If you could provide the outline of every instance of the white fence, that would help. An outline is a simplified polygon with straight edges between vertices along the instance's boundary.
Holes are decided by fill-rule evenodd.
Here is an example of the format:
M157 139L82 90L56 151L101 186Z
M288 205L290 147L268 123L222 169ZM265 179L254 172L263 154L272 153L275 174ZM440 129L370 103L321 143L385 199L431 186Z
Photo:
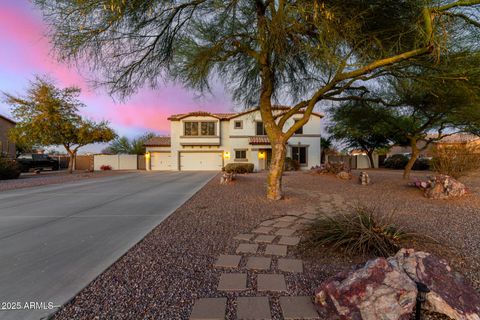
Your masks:
M137 170L138 168L137 159L137 155L121 154L123 155L94 155L94 170L101 170L101 165L111 166L112 170Z

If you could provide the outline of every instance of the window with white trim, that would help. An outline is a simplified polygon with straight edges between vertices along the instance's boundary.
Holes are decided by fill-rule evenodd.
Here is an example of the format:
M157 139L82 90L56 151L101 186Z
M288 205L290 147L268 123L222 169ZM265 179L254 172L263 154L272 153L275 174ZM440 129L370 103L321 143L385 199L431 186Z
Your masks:
M187 136L215 136L215 130L216 122L212 121L185 121L184 124L184 135Z
M238 160L246 160L247 158L247 150L235 150L235 159Z
M243 121L241 120L235 120L234 123L234 129L242 129L243 127Z

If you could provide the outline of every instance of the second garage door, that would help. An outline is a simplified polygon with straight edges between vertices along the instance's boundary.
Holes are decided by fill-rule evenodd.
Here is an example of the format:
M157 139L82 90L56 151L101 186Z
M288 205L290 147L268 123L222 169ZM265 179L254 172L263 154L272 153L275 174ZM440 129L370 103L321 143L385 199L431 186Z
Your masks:
M222 168L222 153L220 152L191 153L185 152L180 152L180 171L220 171Z
M155 153L151 153L151 170L171 170L171 157L170 153L166 153L154 152Z

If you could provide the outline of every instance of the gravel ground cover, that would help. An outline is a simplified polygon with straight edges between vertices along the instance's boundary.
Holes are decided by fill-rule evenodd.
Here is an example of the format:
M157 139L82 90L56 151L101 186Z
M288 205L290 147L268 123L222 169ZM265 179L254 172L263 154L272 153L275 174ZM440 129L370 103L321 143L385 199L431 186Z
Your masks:
M117 175L125 173L124 171L100 171L92 172L78 171L70 174L66 171L46 171L39 174L31 173L22 173L19 179L5 180L0 180L0 192L3 191L44 185L64 183L74 181L95 178Z
M373 185L361 187L356 180L344 181L331 176L319 176L301 172L286 173L284 178L285 200L271 203L264 198L265 174L239 175L236 181L229 185L219 185L219 178L214 179L95 280L59 311L55 314L54 319L188 319L194 301L198 298L227 296L228 319L233 319L234 296L252 296L252 289L238 293L219 293L216 289L221 271L212 267L219 254L233 254L239 242L232 239L239 233L248 233L264 220L296 211L321 211L326 193L337 202L345 200L351 204L359 203L376 206L377 210L384 212L396 211L395 218L412 230L435 238L439 243L414 243L414 248L427 250L448 259L452 267L463 274L480 291L480 234L477 229L480 224L480 180L479 176L466 179L472 193L462 199L446 201L424 199L419 190L406 186L399 171L376 170L369 172ZM304 260L304 273L286 276L289 295L313 295L314 291L325 278L365 260L359 257L352 258L326 250L319 250L311 254L288 253ZM273 295L272 310L278 310L278 295ZM249 273L249 288L253 288L255 273ZM413 172L414 176L422 177L429 174L424 172ZM274 319L280 319L278 312L272 315Z

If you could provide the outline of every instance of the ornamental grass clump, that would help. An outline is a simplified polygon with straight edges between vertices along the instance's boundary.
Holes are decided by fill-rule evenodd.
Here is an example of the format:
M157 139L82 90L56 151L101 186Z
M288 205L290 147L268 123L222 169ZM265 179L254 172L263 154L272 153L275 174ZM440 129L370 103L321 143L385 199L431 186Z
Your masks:
M401 248L401 243L415 235L411 233L404 232L402 228L394 224L392 219L393 214L382 216L376 213L375 208L361 207L355 207L353 213L344 213L333 216L324 216L314 221L310 226L306 228L306 237L301 246L304 252L315 250L321 247L341 250L348 254L353 255L369 256L372 255L386 257L393 255Z

